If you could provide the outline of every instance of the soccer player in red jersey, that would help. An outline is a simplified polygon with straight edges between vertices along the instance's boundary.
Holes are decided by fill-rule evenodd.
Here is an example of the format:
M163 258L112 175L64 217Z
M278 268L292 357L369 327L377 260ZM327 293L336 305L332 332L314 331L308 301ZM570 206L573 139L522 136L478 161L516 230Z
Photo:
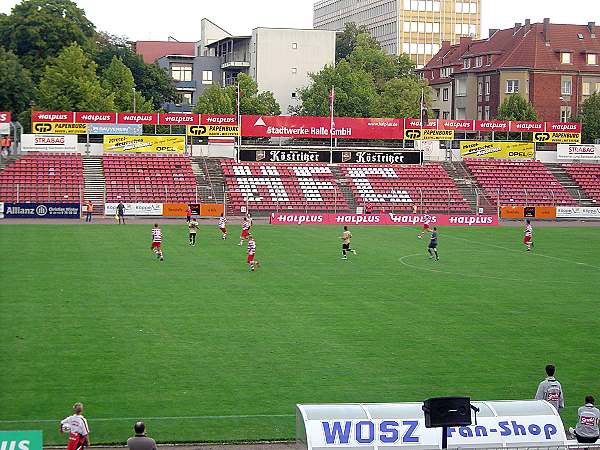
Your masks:
M249 237L250 233L250 228L252 224L251 218L247 215L244 219L242 223L242 231L241 233L239 246L243 246L243 241L245 240Z
M419 239L423 239L423 237L426 233L431 232L430 227L431 218L428 214L424 214L423 219L423 228L421 232L418 236Z
M218 227L222 233L222 238L224 241L227 237L227 230L226 226L227 220L224 216L223 212L219 218Z
M60 433L69 432L69 437L67 450L80 450L90 445L89 438L89 429L87 421L83 415L83 407L82 403L75 403L73 406L73 415L67 417L60 422Z
M152 230L152 238L151 249L160 261L164 261L164 259L161 245L162 241L162 232L157 223Z
M248 235L247 254L247 262L249 265L249 271L255 271L256 268L261 266L259 260L255 260L256 247L256 243L252 235L250 234Z
M526 221L525 233L523 241L527 248L527 251L531 251L531 250L533 246L533 229L531 223L531 222L528 218Z

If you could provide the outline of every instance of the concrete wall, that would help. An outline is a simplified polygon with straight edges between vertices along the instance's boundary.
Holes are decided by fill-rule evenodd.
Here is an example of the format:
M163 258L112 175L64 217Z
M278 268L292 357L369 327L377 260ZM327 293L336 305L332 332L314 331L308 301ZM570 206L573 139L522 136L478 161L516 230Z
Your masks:
M258 28L253 30L250 47L251 55L251 66L250 73L257 82L259 91L272 91L281 108L282 114L287 114L290 106L294 107L300 104L298 96L295 98L291 95L301 88L310 84L309 74L318 72L323 69L325 65L335 65L335 32L318 30L282 29ZM297 44L295 49L292 44Z

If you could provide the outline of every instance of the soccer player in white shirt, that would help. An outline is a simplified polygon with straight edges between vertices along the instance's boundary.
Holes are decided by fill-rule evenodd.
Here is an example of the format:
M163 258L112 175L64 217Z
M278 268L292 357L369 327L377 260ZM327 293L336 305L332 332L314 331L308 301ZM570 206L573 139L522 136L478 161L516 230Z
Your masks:
M83 407L82 403L75 403L73 406L73 410L74 414L63 419L60 424L60 433L69 432L69 438L67 450L80 450L90 445L89 436L89 429L87 421L83 415Z
M533 231L532 227L531 222L528 218L526 221L525 235L524 236L523 242L526 246L527 247L527 251L531 251L531 249L533 246L533 236L532 238Z
M224 241L227 237L227 230L226 226L227 220L224 216L223 212L219 218L218 227L222 233L222 238Z
M153 252L157 257L160 261L164 261L164 259L161 245L162 241L162 232L157 223L152 230L152 241L151 248Z
M259 260L255 260L256 247L256 243L252 235L250 234L248 235L247 254L247 262L249 265L249 271L255 271L256 268L261 266Z
M240 238L239 246L243 246L243 241L249 238L251 225L252 225L252 222L248 215L243 219L242 226L242 230Z

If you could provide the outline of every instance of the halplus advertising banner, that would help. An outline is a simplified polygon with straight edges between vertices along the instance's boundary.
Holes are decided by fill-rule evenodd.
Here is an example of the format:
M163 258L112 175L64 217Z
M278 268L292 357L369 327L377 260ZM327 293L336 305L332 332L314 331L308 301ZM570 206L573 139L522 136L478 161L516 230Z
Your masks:
M76 203L18 203L4 202L4 218L11 218L54 219L79 219L81 214L81 209L80 204Z
M557 159L562 160L591 160L593 161L600 160L600 145L577 145L559 144L557 147Z
M242 116L242 135L246 137L263 137L268 138L277 137L314 138L319 139L330 138L331 119L327 117L287 116ZM403 119L373 118L345 118L335 117L332 130L333 137L343 139L363 139L398 140L403 139Z
M0 112L0 123L10 123L11 121L11 112L1 111Z
M104 152L125 153L160 153L183 154L185 150L185 136L177 135L151 136L140 136L134 137L126 136L104 135L103 148Z
M396 214L392 213L384 214L363 214L309 213L303 214L302 213L272 213L270 217L270 223L277 225L356 225L419 226L425 224L432 226L499 226L498 216L486 215L444 214Z
M310 449L379 448L441 448L442 428L426 428L424 418L411 418L401 419L390 417L388 418L366 419L309 420L305 422L307 436L310 436ZM449 448L474 448L482 446L500 448L507 446L551 446L558 447L566 444L566 437L560 417L549 415L534 415L536 416L484 417L478 418L476 425L457 427L447 427L448 444Z
M74 122L78 123L95 124L115 124L117 117L117 113L113 112L75 112Z
M25 431L0 431L0 449L5 450L43 450L43 435L42 431L36 430L29 430Z
M462 158L490 158L513 159L533 159L535 155L535 148L533 142L511 142L497 141L493 142L477 141L460 141L460 151Z
M91 135L121 135L138 136L142 135L143 126L138 124L95 124L88 124L88 133Z
M21 150L24 152L77 152L77 135L49 135L23 134L22 136Z

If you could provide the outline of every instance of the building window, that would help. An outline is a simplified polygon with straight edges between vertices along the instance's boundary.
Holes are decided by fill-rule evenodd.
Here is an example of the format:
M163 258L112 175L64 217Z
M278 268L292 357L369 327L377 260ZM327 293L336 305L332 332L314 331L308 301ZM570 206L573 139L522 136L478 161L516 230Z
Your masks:
M475 67L482 67L483 65L483 58L482 56L475 58Z
M467 94L467 84L466 79L464 80L457 79L456 82L456 87L455 96L458 97L465 97Z
M453 68L451 67L446 67L448 68L444 68L440 69L440 78L449 78L450 76L453 72Z
M569 52L561 52L560 56L561 58L561 64L571 64L571 53Z
M444 88L442 92L443 100L444 101L448 101L449 99L449 90L448 88Z
M571 95L572 93L572 82L571 78L563 78L561 82L561 94L564 95Z
M485 95L488 96L489 96L491 91L490 92L491 81L490 83L490 78L489 76L485 78Z
M586 56L586 61L588 65L597 65L597 54L588 53Z
M172 78L176 81L192 81L192 64L182 64L172 63L171 66L171 74Z
M569 106L561 106L560 119L561 122L568 122L571 118L571 107Z
M202 74L202 84L212 84L213 82L213 72L211 71L203 71Z
M582 94L583 96L587 96L591 95L592 87L592 83L590 82L583 82L582 85Z
M176 102L177 105L191 105L192 103L192 92L189 92L181 91L177 93Z
M492 55L488 55L487 58L487 60L486 65L489 66L492 64L493 59Z
M450 113L448 112L443 112L443 119L449 119L450 117Z
M294 90L291 94L292 99L293 98L296 98L297 96L297 94Z
M478 120L483 120L483 113L482 106L478 106L477 119Z
M435 89L434 92L434 100L439 100L440 96L440 89Z
M292 48L292 49L296 49L298 48L298 44L294 42L294 43L291 44Z
M600 93L600 82L598 83L596 83L595 86L595 91L596 93Z
M478 95L480 98L483 94L483 83L482 81L478 81Z
M490 106L485 106L484 113L484 119L482 120L490 120Z
M297 74L297 68L295 67L294 66L291 70L292 74Z
M514 93L518 93L519 91L519 80L507 80L506 85L506 93L509 94Z
M463 62L463 69L470 69L471 65L471 59L469 58L465 58Z

